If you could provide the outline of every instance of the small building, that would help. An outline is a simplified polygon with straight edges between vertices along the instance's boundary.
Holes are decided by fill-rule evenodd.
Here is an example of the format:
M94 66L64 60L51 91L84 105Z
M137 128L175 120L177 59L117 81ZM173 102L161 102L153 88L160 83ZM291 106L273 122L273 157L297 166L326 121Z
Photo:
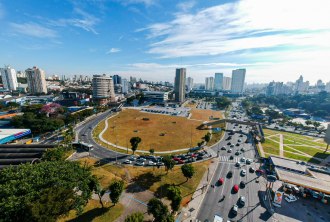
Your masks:
M0 129L0 144L4 144L8 143L25 136L31 134L31 130L29 129Z
M145 91L143 92L144 98L147 100L145 101L152 102L156 102L156 103L158 102L163 103L167 101L168 99L168 94L169 94L168 92L156 91Z

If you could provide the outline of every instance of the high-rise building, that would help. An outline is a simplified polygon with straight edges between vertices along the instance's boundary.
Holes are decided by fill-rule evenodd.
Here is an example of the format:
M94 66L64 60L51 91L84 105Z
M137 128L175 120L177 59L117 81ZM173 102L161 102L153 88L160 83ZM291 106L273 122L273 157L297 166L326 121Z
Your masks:
M127 79L125 78L124 78L120 81L122 81L122 92L123 94L127 94L129 90L129 83Z
M214 84L214 89L215 91L219 91L223 90L223 73L215 73Z
M15 69L12 68L8 66L3 67L5 68L0 68L0 71L4 88L5 89L7 89L11 91L16 89L18 86L17 78Z
M185 100L185 91L186 69L184 68L178 68L176 69L175 82L174 92L175 94L175 99L176 101L181 103L182 102Z
M266 89L266 95L270 96L273 95L277 95L284 94L285 92L283 82L277 82L273 81L271 82L270 82Z
M93 89L93 99L99 102L99 104L101 104L103 105L108 103L109 101L114 102L115 100L114 84L113 83L112 77L108 76L105 74L102 75L93 75L92 85Z
M231 90L232 93L243 93L244 83L245 81L246 69L237 69L232 71L232 75Z
M29 68L26 70L25 71L27 78L28 88L30 93L32 94L36 94L43 93L47 94L47 89L45 76L45 72L41 69L38 68L34 66L33 68Z
M16 75L18 79L19 78L26 78L26 75L24 71L17 71Z
M192 77L188 77L186 81L186 84L189 92L190 91L193 89L193 78Z
M206 77L205 80L205 88L206 90L210 90L210 91L214 90L214 78L212 77Z
M223 80L223 90L230 90L231 88L231 78L229 77L224 77Z
M118 85L122 84L122 78L118 75L113 75L112 79L113 78L114 85Z

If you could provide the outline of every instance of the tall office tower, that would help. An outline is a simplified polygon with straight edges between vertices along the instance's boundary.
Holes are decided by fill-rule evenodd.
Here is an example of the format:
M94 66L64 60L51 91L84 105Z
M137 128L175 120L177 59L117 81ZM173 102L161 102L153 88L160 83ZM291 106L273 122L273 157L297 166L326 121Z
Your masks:
M191 91L193 88L193 78L192 77L188 77L186 81L186 84L188 88L188 91Z
M223 73L215 73L214 88L215 91L219 91L223 90Z
M93 75L92 85L93 91L93 99L99 102L99 104L104 105L108 103L109 101L114 102L115 100L114 84L113 83L112 77L108 76L105 74L101 75Z
M266 95L277 95L284 94L284 87L283 82L277 82L273 81L271 82L270 82L266 89Z
M25 71L27 78L27 80L29 91L32 94L44 93L47 94L47 89L45 77L45 72L41 69L38 68L34 66L33 68L29 68L26 70Z
M205 80L205 88L206 90L210 90L210 91L214 90L214 78L212 77L206 77Z
M118 75L113 75L112 79L113 78L114 85L122 84L122 78Z
M0 68L0 71L4 88L5 89L7 89L11 91L16 89L18 86L17 78L15 69L12 68L8 66L3 67L5 68Z
M244 84L245 80L246 69L237 69L232 71L232 75L231 90L232 93L243 93Z
M223 90L230 90L231 88L231 78L229 77L224 77L223 80Z
M127 79L126 78L122 78L124 79L121 79L122 83L122 90L121 90L123 94L127 94L129 90L129 83Z
M181 103L182 102L185 100L185 91L186 69L184 68L178 68L176 69L175 82L174 92L175 94L175 99L176 101Z

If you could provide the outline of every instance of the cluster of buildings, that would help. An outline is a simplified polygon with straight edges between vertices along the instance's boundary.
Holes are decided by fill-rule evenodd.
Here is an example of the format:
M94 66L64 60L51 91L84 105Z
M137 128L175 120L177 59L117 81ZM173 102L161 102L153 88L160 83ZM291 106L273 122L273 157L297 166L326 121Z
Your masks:
M265 89L265 94L269 96L275 95L286 94L310 94L317 93L323 91L325 91L330 92L330 82L324 84L322 80L318 80L316 84L314 86L310 85L310 81L304 81L302 74L295 82L287 82L286 84L283 82L277 82L273 81L269 83L267 87Z

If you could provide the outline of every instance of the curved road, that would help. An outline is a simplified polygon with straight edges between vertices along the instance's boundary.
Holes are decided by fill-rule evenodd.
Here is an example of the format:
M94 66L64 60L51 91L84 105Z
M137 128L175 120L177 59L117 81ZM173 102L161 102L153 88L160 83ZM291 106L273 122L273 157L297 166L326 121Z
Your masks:
M94 145L92 150L90 150L90 155L94 157L99 158L101 162L106 162L115 161L127 157L127 155L117 152L111 150L103 147L94 141L92 137L92 131L95 126L101 121L108 117L109 116L116 114L110 111L106 111L105 113L99 114L95 117L87 121L75 129L78 134L78 140L79 142L83 142Z

